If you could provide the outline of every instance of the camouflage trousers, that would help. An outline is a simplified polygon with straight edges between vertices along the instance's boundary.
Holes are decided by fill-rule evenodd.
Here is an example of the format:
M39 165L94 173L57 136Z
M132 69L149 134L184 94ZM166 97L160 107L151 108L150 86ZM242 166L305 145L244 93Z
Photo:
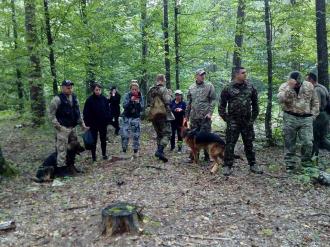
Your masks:
M164 147L166 147L171 137L171 125L170 121L167 121L163 119L158 119L160 120L156 120L152 121L152 123L157 135L157 145L161 145Z
M313 152L317 157L319 153L319 149L325 149L329 151L330 151L330 142L327 138L329 127L329 118L328 114L324 111L322 111L316 118L313 123L313 133L314 137L313 148Z
M189 121L191 130L192 129L199 129L200 131L207 132L211 132L211 127L212 121L210 119L206 118L202 119L190 119Z
M227 120L226 137L226 142L224 158L224 166L232 167L234 162L234 149L240 134L241 134L244 146L245 154L249 165L252 165L256 163L255 155L255 151L253 146L253 142L255 138L255 135L253 126L253 122L240 121L234 120Z
M284 146L284 153L285 151L284 160L287 168L290 169L297 168L296 145L297 138L298 136L301 143L301 165L306 166L310 166L311 162L313 143L313 117L300 117L294 116L284 112L283 115L283 124Z
M120 132L122 143L122 148L123 150L127 150L129 142L129 137L131 136L133 140L133 150L138 150L140 145L140 135L141 131L140 126L141 121L140 118L131 118L124 117L120 118L120 128L119 132Z
M61 128L60 129L56 129L56 141L57 161L57 165L58 167L62 167L67 165L66 163L67 151L68 145L70 142L70 140L75 140L77 139L77 135L74 128L68 128L61 126Z

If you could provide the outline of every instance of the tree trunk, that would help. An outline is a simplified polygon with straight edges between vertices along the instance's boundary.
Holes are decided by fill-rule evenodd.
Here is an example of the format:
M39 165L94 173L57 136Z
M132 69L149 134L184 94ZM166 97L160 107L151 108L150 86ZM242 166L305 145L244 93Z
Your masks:
M179 9L178 0L174 0L174 36L175 54L175 71L176 85L176 89L179 89L180 87L180 74L179 65L180 61L179 48L179 35L178 24Z
M22 113L24 109L23 86L21 69L20 71L20 65L17 60L18 48L18 31L17 33L18 28L16 16L15 0L11 0L12 23L13 27L14 45L15 60L16 74L16 81L18 97L19 105L19 111Z
M165 67L166 73L165 71L166 81L166 87L170 89L171 88L170 73L170 68L169 49L169 43L168 24L168 0L163 0L163 26L164 40L164 44L165 62Z
M147 0L142 0L140 1L141 13L141 27L142 47L142 62L141 60L142 66L142 74L140 86L142 91L143 95L147 95L147 62L148 48L148 44L147 29L146 31L147 25Z
M268 82L267 103L267 107L265 117L265 126L266 138L269 146L273 144L272 131L272 124L271 120L272 114L272 82L273 74L272 53L272 36L270 20L271 20L270 13L269 0L264 0L265 8L265 18L266 40L267 51L268 71Z
M26 43L30 60L29 82L30 86L30 93L32 116L32 121L34 125L40 125L44 123L45 111L46 109L43 89L42 76L38 46L39 45L37 32L36 21L36 11L35 0L24 0L25 12Z
M319 83L323 85L327 88L329 89L329 85L328 62L328 50L327 43L326 10L326 1L324 0L316 0L316 29L317 43L318 75L318 79Z
M130 233L136 234L142 231L142 229L140 226L140 222L142 221L142 217L136 205L121 202L110 205L102 210L102 222L101 226L102 234L112 236L117 234Z
M49 57L51 74L53 78L53 95L57 95L58 93L58 85L56 67L55 60L55 56L53 48L53 39L51 31L50 19L48 5L48 0L44 0L44 6L45 24L47 40L47 43L49 47Z
M96 80L95 69L96 65L91 46L92 40L91 42L91 37L88 36L86 41L86 45L88 56L88 60L86 66L86 74L87 74L85 83L86 91L86 95L90 95L90 87L92 83ZM87 0L81 0L81 10L82 20L85 26L86 30L90 29L89 28L88 21L88 17L86 11L87 4Z
M241 60L243 41L244 26L245 20L245 4L244 0L239 0L237 10L236 33L235 31L235 47L233 57L233 63L232 78L234 78L234 68L237 67L241 66Z

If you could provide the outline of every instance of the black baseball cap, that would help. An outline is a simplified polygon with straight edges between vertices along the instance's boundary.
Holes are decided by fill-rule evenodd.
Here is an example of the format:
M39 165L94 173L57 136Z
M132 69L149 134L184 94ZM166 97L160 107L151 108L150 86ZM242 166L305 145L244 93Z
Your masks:
M75 84L70 80L64 80L61 85L62 86L70 86Z

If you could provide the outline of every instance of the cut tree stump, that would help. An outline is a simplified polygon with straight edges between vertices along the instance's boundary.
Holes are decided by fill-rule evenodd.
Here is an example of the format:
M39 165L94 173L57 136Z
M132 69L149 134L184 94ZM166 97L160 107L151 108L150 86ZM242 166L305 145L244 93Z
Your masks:
M127 233L134 234L143 232L142 225L142 217L141 213L136 205L123 202L112 204L102 210L102 225L101 223L102 230L102 234L111 236L119 234Z

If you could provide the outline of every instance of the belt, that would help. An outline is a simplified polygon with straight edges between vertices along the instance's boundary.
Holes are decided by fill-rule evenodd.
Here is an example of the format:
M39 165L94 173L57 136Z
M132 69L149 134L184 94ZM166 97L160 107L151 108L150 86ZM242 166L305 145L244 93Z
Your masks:
M307 114L309 113L302 114L296 113L289 111L283 111L286 113L290 115L292 115L298 117L310 117L314 115L312 114Z

